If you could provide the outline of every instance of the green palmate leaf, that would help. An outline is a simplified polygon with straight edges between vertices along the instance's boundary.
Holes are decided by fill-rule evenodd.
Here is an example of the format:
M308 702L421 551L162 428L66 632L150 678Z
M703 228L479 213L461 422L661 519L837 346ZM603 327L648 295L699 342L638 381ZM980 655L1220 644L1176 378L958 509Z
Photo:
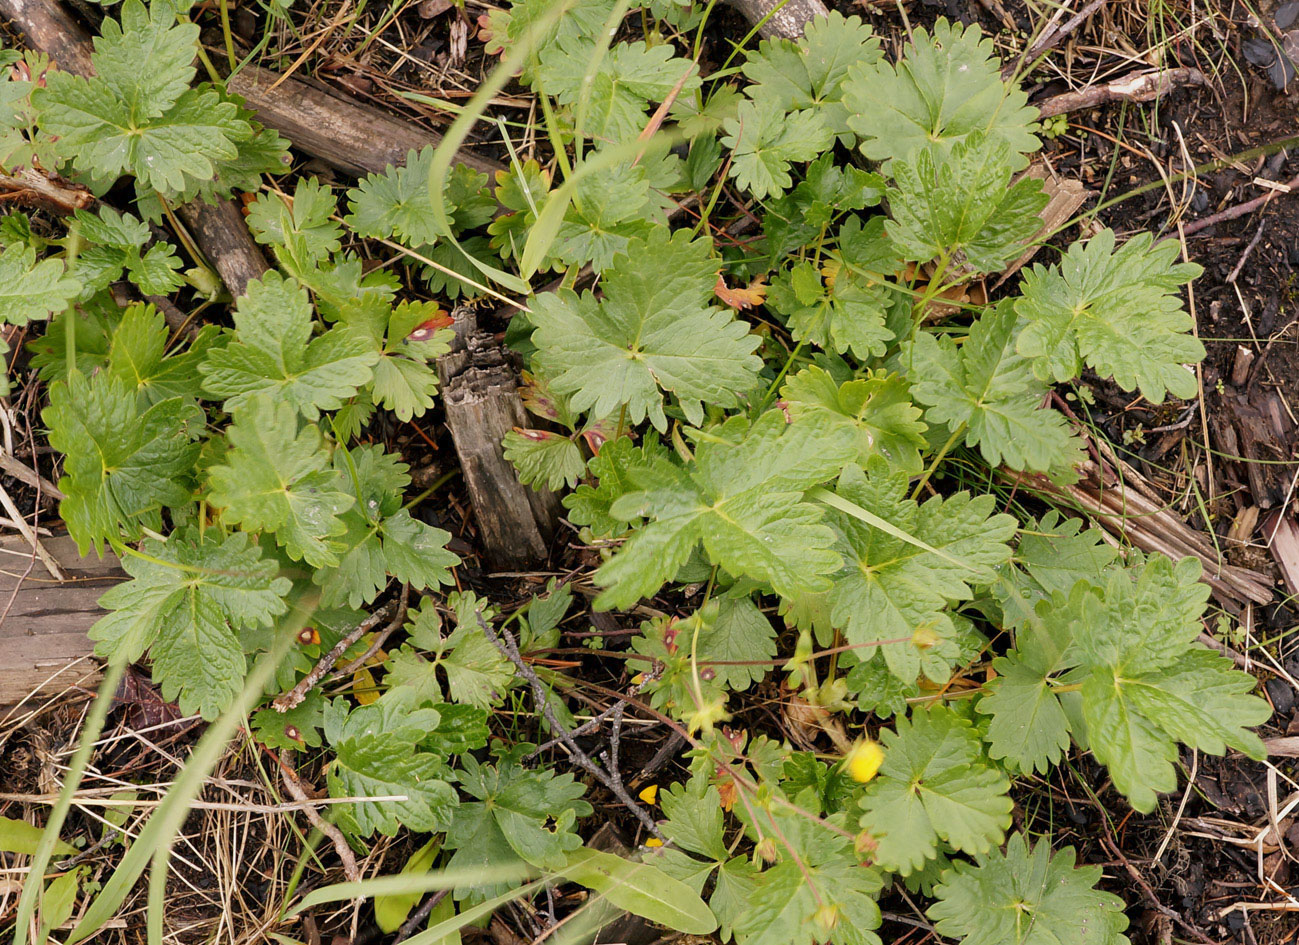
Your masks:
M98 656L135 662L148 650L153 662L153 676L167 700L178 700L182 711L214 719L241 690L247 668L238 630L267 626L288 608L285 598L292 586L286 578L277 577L278 566L243 534L236 533L222 540L212 529L201 535L195 528L173 533L166 542L145 540L142 556L126 555L121 562L132 579L107 591L99 603L111 612L99 620L90 631Z
M566 36L561 33L556 43L541 47L534 85L555 97L560 104L575 108L585 102L582 131L597 140L620 142L634 139L648 123L648 104L665 100L680 80L689 74L681 88L682 92L692 92L699 87L697 68L690 60L674 57L674 48L669 44L650 46L644 42L618 43L610 47L588 83L583 83L596 50L595 33L584 36Z
M42 129L59 137L63 152L73 154L76 167L98 178L112 179L125 172L133 175L144 187L178 193L194 183L214 177L220 163L239 157L238 143L253 138L253 128L238 115L238 107L213 91L199 88L186 90L175 101L156 109L157 98L152 92L103 75L90 79L55 71L47 77L48 87L36 90L33 97L40 110ZM152 70L136 68L136 73L146 75Z
M708 305L719 264L708 256L707 240L691 241L684 231L669 237L665 229L658 229L648 241L635 241L604 276L604 301L564 289L531 299L537 359L557 393L570 396L574 411L591 411L595 417L613 416L624 406L627 420L636 424L648 417L660 431L667 428L662 392L672 393L691 422L702 423L704 403L724 407L737 405L741 394L753 387L762 362L752 353L761 340L730 314Z
M341 250L342 228L330 218L337 210L336 200L329 187L314 178L302 177L296 184L291 198L275 193L261 194L249 207L247 221L258 242L264 244L286 244L292 236L300 238L308 255L313 258L323 258Z
M136 303L123 310L107 352L106 367L108 372L134 389L145 404L154 404L170 398L180 397L197 399L200 393L199 366L220 331L214 326L206 326L197 333L187 350L169 355L166 351L170 335L164 316L152 306ZM77 340L80 345L82 335L78 333Z
M1176 566L1159 556L1139 567L1112 570L1102 588L1081 580L1067 597L1058 592L1038 604L1033 621L1017 635L1016 648L993 664L999 674L978 710L992 717L988 728L992 754L1024 770L1043 770L1061 756L1067 730L1109 768L1115 786L1139 811L1153 810L1157 793L1176 788L1176 745L1179 741L1206 752L1220 755L1230 746L1252 756L1262 756L1264 746L1249 729L1269 718L1269 705L1250 694L1256 681L1197 641L1208 588L1199 582L1199 562L1188 558Z
M763 222L765 251L772 267L785 255L817 240L823 228L828 227L837 215L878 204L886 189L884 177L851 166L845 167L835 164L833 153L826 152L809 166L803 179L789 192L768 202ZM840 232L840 258L848 251L853 256L862 232L861 221L851 217ZM863 243L864 250L875 251L881 243ZM882 272L891 272L898 267L894 264ZM896 264L896 251L891 251L892 260ZM854 233L858 238L849 245ZM873 231L867 231L868 239Z
M1006 85L1001 79L992 41L976 26L964 27L939 18L931 33L921 28L912 34L914 44L896 66L874 57L854 66L843 83L843 97L849 113L849 126L863 138L862 149L868 158L888 163L897 158L908 158L934 144L944 155L974 132L985 134L996 150L1006 149L1013 170L1023 169L1027 162L1023 155L1037 150L1040 145L1035 135L1037 111L1027 105L1027 95Z
M893 165L895 187L888 192L891 220L887 226L888 234L905 259L923 263L936 259L951 261L978 272L995 272L1017 257L1042 224L1037 215L1047 202L1040 180L1023 176L1011 184L1012 166L1008 153L983 134L971 134L945 154L933 146Z
M872 457L865 470L850 465L840 478L836 493L946 556L924 550L835 509L827 519L839 535L838 549L845 565L835 576L830 598L834 624L844 628L849 643L866 644L886 640L905 640L881 647L890 669L904 682L913 681L921 670L937 682L945 682L956 654L956 630L946 609L949 604L973 597L971 585L991 583L996 577L995 567L1010 560L1009 540L1017 527L1013 516L995 513L995 496L958 493L945 499L934 497L920 505L907 497L908 475L879 457Z
M988 462L996 466L1004 462L1012 468L1044 471L1071 467L1080 448L1060 413L1039 406L1046 389L1032 374L1031 362L1015 352L1015 341L1021 322L1011 305L1005 303L979 317L959 350L950 338L921 331L903 358L916 400L928 406L925 417L932 423L947 425L952 431L964 431L964 441L971 447L978 446Z
M587 467L578 444L568 436L550 431L530 429L516 429L507 433L503 439L504 455L516 469L520 482L538 489L543 487L555 490L575 485Z
M210 469L211 488L210 503L220 509L226 522L241 525L245 531L271 531L290 556L315 567L338 566L343 545L338 539L348 528L340 515L353 505L356 499L344 491L341 476L331 467L318 428L300 423L297 409L286 403L274 404L266 394L256 394L234 412L227 436L230 446L221 463Z
M0 321L9 324L24 325L34 319L44 319L64 311L82 290L79 282L65 274L63 261L48 258L37 263L35 250L16 244L6 246L0 256Z
M391 836L403 825L421 833L444 829L455 814L458 798L449 781L452 775L443 755L420 748L430 730L437 728L441 715L432 708L412 709L408 704L381 699L372 705L350 708L346 699L336 698L325 708L324 736L336 755L326 771L330 794L335 797L379 797L406 796L406 800L361 801L344 806L345 817L351 820L360 835L369 836L375 832Z
M626 164L591 173L579 183L572 203L566 211L550 254L556 262L566 265L590 263L594 271L601 272L610 267L618 254L627 253L632 239L649 237L656 224L666 222L653 186L660 182L651 180L646 162L634 165Z
M879 945L880 939L871 931L880 925L880 912L875 900L883 884L878 871L860 864L849 843L840 835L823 830L805 830L789 816L784 816L781 831L796 850L801 863L787 856L773 867L757 875L746 892L747 902L735 922L735 940L744 945L765 945L829 943L836 945ZM810 793L805 791L800 798L807 799Z
M1016 309L1028 322L1017 341L1018 352L1033 359L1035 372L1044 380L1067 381L1080 376L1084 363L1130 390L1139 389L1151 402L1162 403L1166 391L1182 398L1193 397L1197 390L1196 376L1183 365L1204 359L1205 348L1191 333L1194 321L1183 309L1178 289L1201 274L1201 266L1175 262L1180 246L1171 240L1152 245L1151 234L1141 233L1115 251L1115 233L1107 228L1085 244L1074 243L1057 266L1034 266L1026 272Z
M818 17L806 25L802 38L796 43L786 38L774 38L762 41L756 50L749 53L743 68L744 75L752 81L749 91L750 98L775 101L786 112L815 109L834 133L842 135L848 131L849 110L842 104L844 81L852 68L874 65L882 59L880 44L871 27L856 16L846 17L832 10L826 18Z
M447 847L457 850L449 864L451 869L491 865L520 860L543 869L563 868L570 853L582 846L574 829L577 818L591 815L592 807L580 798L586 789L569 774L557 775L554 771L526 769L521 762L536 747L525 742L505 750L499 743L494 748L498 763L486 766L467 754L457 778L464 792L476 800L461 803L448 832Z
M128 213L120 214L108 207L101 207L96 215L80 209L75 214L77 232L81 238L93 244L77 255L77 276L83 280L82 297L88 297L107 288L124 273L147 295L167 295L184 283L176 271L184 265L169 244L159 243L144 249L151 237L149 226Z
M402 494L410 482L408 466L378 446L361 446L347 453L340 449L334 454L334 466L345 489L355 500L340 517L347 529L337 538L341 547L338 566L318 569L312 580L321 588L321 605L358 607L373 600L388 583L389 575L419 591L452 582L448 570L461 562L455 554L445 549L451 534L417 520L402 505Z
M838 383L829 371L817 366L812 366L790 378L781 390L781 396L794 420L812 415L833 428L851 431L858 446L853 461L864 466L872 455L879 455L905 471L914 474L921 470L920 452L928 446L924 436L927 426L920 418L923 412L913 404L908 386L901 376L872 371L864 377Z
M827 575L839 567L839 556L831 549L833 534L821 523L822 507L804 500L804 490L833 476L855 451L855 437L809 418L787 424L780 410L769 411L751 426L742 418L733 418L701 441L692 467L679 468L664 460L630 473L639 490L615 501L610 510L615 519L645 516L651 519L595 576L605 590L596 601L599 607L628 607L673 577L701 542L710 559L731 574L764 581L785 597L830 587Z
M439 382L432 362L450 349L451 332L448 328L452 321L435 303L404 301L393 307L387 296L375 293L369 298L345 303L341 317L353 335L365 339L369 347L378 353L373 368L373 381L368 393L374 402L393 412L398 419L405 422L422 415L433 405Z
M429 146L417 151L410 151L403 166L390 166L381 174L370 174L348 193L350 211L347 224L359 234L384 239L394 238L411 246L431 244L448 235L439 224L431 208L429 196L429 174L434 148ZM454 204L446 206L448 213L455 209Z
M273 271L252 282L236 304L234 337L225 345L213 348L200 368L206 392L224 400L227 411L235 411L258 395L269 394L300 410L308 419L316 420L321 410L335 410L371 379L378 355L361 337L337 328L313 338L313 311L307 292L295 281Z
M201 447L194 442L202 432L203 411L186 398L171 398L149 406L141 402L134 387L108 374L97 374L90 379L75 371L66 382L49 385L49 405L41 416L49 428L50 444L65 455L64 474L58 485L65 495L60 504L60 515L83 553L103 541L134 540L140 537L142 526L161 527L161 509L185 505L191 498L190 478Z
M957 850L973 854L983 853L1000 843L1010 822L1009 780L986 760L978 733L969 722L942 706L897 719L897 732L882 731L885 759L878 776L870 785L862 802L864 812L860 824L877 839L876 861L885 868L907 876L939 853L939 840Z
M814 108L787 113L775 99L762 98L743 102L739 105L736 117L725 121L723 144L733 152L730 174L740 186L759 199L780 194L789 189L792 183L789 171L792 163L810 161L832 146L834 135L823 118Z
M940 934L961 940L962 945L1127 945L1125 904L1118 896L1095 889L1103 873L1099 867L1075 867L1075 850L1068 846L1052 855L1049 843L1041 841L1030 849L1022 834L1016 833L1008 841L1005 852L994 850L977 856L974 864L957 860L935 889L936 902L927 911Z

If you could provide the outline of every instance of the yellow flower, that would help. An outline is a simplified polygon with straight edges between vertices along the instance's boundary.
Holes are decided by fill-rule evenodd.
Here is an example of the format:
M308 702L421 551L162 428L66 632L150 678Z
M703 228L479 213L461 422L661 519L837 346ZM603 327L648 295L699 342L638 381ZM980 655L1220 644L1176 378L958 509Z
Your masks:
M651 848L663 847L663 841L657 838L651 837L644 840L644 846Z
M856 781L864 783L874 778L878 772L884 758L884 751L878 743L870 739L861 739L854 744L845 756L844 761L845 767L850 776Z
M639 792L638 797L647 804L653 805L657 802L658 784L651 784Z

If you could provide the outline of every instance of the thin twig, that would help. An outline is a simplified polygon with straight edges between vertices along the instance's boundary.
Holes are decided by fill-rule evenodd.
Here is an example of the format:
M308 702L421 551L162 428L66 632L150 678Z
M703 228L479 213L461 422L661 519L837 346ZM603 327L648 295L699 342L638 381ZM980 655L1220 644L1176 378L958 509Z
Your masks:
M409 584L404 584L397 607L396 613L386 627L377 634L365 653L350 662L340 670L336 671L333 676L335 679L351 675L367 664L379 651L394 631L404 624L406 615L410 589Z
M1060 27L1048 31L1023 53L1015 62L1004 67L1002 71L1003 78L1008 78L1017 73L1026 63L1031 64L1035 62L1044 54L1056 46L1071 34L1101 6L1108 0L1092 0L1086 6ZM1057 16L1063 13L1065 7L1061 7Z
M329 672L346 651L367 632L389 617L396 607L396 602L389 602L368 617L357 627L341 639L331 650L321 657L316 665L292 690L276 698L272 704L277 711L283 713L293 709L303 701L307 695Z
M411 936L428 917L432 911L448 894L451 890L439 890L428 897L425 901L402 925L393 941L393 945L399 945Z
M1230 207L1206 217L1187 224L1182 228L1183 235L1188 236L1214 225L1246 215L1265 205L1287 191L1269 189L1266 193L1243 203ZM1299 189L1299 175L1282 185L1292 191Z
M353 853L344 836L337 826L323 819L313 806L303 806L303 811L314 827L330 838L341 860L345 875L349 882L359 882L360 873ZM306 802L310 799L300 782L292 764L292 752L288 749L281 749L278 757L283 784L290 795L300 802Z
M567 749L574 761L601 782L640 822L654 837L662 839L662 835L653 818L630 796L619 777L613 776L588 756L576 743L572 735L564 729L549 701L545 685L522 657L516 640L507 628L501 627L499 632L493 632L479 610L475 615L483 632L530 684L538 710Z

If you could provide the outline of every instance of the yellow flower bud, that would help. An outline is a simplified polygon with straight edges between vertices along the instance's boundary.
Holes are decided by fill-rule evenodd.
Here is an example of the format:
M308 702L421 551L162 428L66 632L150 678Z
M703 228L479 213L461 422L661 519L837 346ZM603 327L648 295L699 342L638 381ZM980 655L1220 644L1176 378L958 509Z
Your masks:
M861 739L854 744L845 756L844 761L845 768L850 776L855 780L862 783L868 782L876 776L884 758L884 751L878 743L870 739Z

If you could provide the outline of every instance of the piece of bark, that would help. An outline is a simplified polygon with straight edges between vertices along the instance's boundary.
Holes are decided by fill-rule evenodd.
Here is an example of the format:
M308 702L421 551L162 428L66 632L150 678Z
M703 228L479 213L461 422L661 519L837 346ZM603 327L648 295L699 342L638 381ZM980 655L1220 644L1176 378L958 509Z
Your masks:
M544 562L559 514L559 501L548 489L536 491L520 483L512 466L504 455L502 440L509 430L526 425L526 417L518 389L517 372L505 349L491 334L478 330L475 316L468 308L456 310L455 335L452 350L437 361L446 421L454 442L473 509L483 551L491 566L504 570L526 570Z
M1177 87L1185 85L1207 85L1207 80L1199 70L1187 66L1149 71L1127 75L1107 83L1057 95L1036 104L1042 117L1049 117L1117 101L1145 102L1161 97Z
M74 184L55 175L48 175L33 167L19 167L10 173L0 172L0 193L4 202L45 209L64 215L70 214L79 209L89 208L95 201L94 196L82 185Z
M125 579L116 559L110 552L103 559L80 556L73 541L65 535L41 540L69 579L59 583L37 558L26 578L22 578L32 560L32 549L20 535L0 538L0 613L8 606L8 613L0 624L0 705L11 705L34 693L49 695L75 685L94 687L100 672L91 657L93 646L86 632L105 612L98 607L98 599L107 589Z
M354 177L382 171L389 165L404 165L408 151L440 144L442 136L356 100L353 96L310 79L303 79L248 65L227 80L227 90L243 97L262 124L283 134L299 149ZM461 149L456 160L490 176L504 167L499 163Z
M758 34L764 38L776 37L796 40L803 35L805 26L814 18L828 16L828 9L821 0L730 0L731 5L737 10L752 24L761 23Z
M233 296L241 295L248 281L243 275L250 273L260 274L268 269L264 255L244 224L238 207L230 201L221 201L214 205L196 201L180 209L200 249L223 277L230 271L235 283L226 282ZM47 54L66 72L85 76L94 75L91 59L92 43L88 34L56 0L0 0L0 16L10 20L31 48Z
M222 200L210 205L199 199L176 208L182 222L222 279L233 298L238 298L246 293L248 283L261 277L270 267L262 250L252 238L240 208L231 200Z
M1048 195L1048 202L1039 215L1044 222L1028 248L1004 270L993 286L995 290L1033 258L1043 245L1040 241L1044 240L1057 229L1066 223L1088 197L1089 193L1080 181L1071 179L1060 179L1050 175L1043 164L1035 162L1024 175L1042 180L1044 192Z
M1264 519L1262 534L1274 559L1277 564L1285 584L1292 595L1299 594L1299 527L1292 516L1279 510L1275 510Z

